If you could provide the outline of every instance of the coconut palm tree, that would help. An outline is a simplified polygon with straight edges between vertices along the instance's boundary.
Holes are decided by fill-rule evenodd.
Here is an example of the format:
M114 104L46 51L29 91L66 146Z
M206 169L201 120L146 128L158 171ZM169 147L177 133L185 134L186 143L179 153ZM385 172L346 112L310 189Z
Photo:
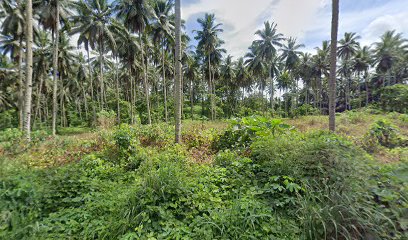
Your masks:
M116 26L112 21L113 9L107 0L90 0L85 2L81 1L75 5L77 10L80 14L74 17L73 20L76 24L76 25L71 34L80 33L79 43L84 43L87 49L89 44L93 50L97 50L99 54L99 59L103 60L99 63L99 86L100 90L99 99L100 108L104 109L106 96L104 80L104 54L109 50L116 51L116 45L115 38Z
M131 32L138 33L140 46L141 46L141 60L143 75L143 81L145 92L146 103L147 107L148 123L152 124L151 115L149 89L147 77L146 63L145 52L145 48L144 43L142 39L145 29L149 22L149 17L153 15L153 11L150 6L146 0L120 0L115 6L116 11L119 18L123 21L126 28Z
M289 72L292 79L293 89L293 96L295 96L291 99L294 101L291 105L292 109L296 107L298 87L298 78L294 76L296 74L295 69L296 71L297 64L299 61L299 57L302 53L298 50L303 47L305 46L302 44L298 44L296 38L291 37L287 39L287 43L283 45L281 58L285 61L285 66L286 68Z
M39 123L42 121L41 112L41 100L43 99L42 94L43 93L44 81L47 75L48 71L50 67L50 61L52 57L52 54L49 48L51 41L49 33L45 31L40 31L34 41L36 47L34 50L34 81L38 82L36 90L36 100L34 116L34 123L37 123L37 118Z
M172 34L174 30L174 23L171 18L171 11L174 5L171 1L163 0L155 1L153 6L155 18L152 25L152 29L153 41L159 45L161 45L162 70L163 90L164 97L165 115L165 121L168 122L167 98L166 70L165 69L165 60L166 42L168 46L168 43L174 41Z
M36 6L36 12L38 12L40 24L46 29L50 29L52 31L52 35L54 44L53 51L53 99L52 122L52 134L56 136L56 130L57 106L58 76L59 72L58 65L58 59L60 27L61 22L67 24L68 18L71 14L69 10L72 5L71 0L45 0L40 2Z
M401 56L400 52L403 52L405 39L403 38L402 33L398 33L394 30L392 31L388 31L384 33L381 37L380 41L374 43L373 50L374 64L376 64L377 72L383 74L383 85L390 85L396 81L391 80L391 72L392 68ZM385 79L384 79L386 75L387 81Z
M282 43L284 39L283 34L279 33L277 29L277 24L272 22L272 24L268 21L264 23L264 28L255 32L255 35L261 39L255 40L254 44L256 48L255 52L266 65L268 73L268 77L270 84L271 105L273 107L274 84L274 76L273 76L277 66L276 61L277 51L277 47L282 47ZM272 107L272 112L274 108Z
M215 15L206 13L204 17L197 19L198 24L199 23L201 30L195 30L196 34L195 38L198 42L197 49L203 53L206 57L208 65L208 77L209 81L208 82L210 95L211 109L211 120L215 120L215 101L213 92L215 92L213 88L214 83L213 82L212 73L213 75L212 69L212 65L211 61L214 56L216 57L218 54L216 50L218 48L223 44L223 41L219 38L218 34L224 31L221 29L222 23L216 23Z
M308 104L310 103L310 92L309 92L311 84L312 72L312 55L309 53L301 53L300 62L299 60L298 68L299 74L302 79L303 83L305 98L305 103Z
M314 78L314 82L313 82L315 101L314 99L314 103L316 108L318 104L318 107L322 110L323 87L323 77L327 77L329 74L329 54L330 46L328 41L324 41L322 42L322 46L320 49L319 47L315 48L317 50L317 54L312 57L312 61L313 65L312 69L312 75Z
M182 103L182 98L183 94L182 85L182 73L181 68L182 70L181 61L182 54L181 45L181 8L180 4L181 0L176 0L175 7L175 13L176 17L175 22L175 41L176 45L175 58L175 112L175 142L180 144L181 140L181 125Z
M1 27L1 34L7 37L7 39L2 41L1 46L3 50L3 53L10 53L13 59L15 59L18 63L18 70L19 72L17 81L19 90L18 95L18 100L19 124L19 128L23 131L23 118L24 120L23 112L24 98L23 69L23 65L24 45L23 41L25 34L25 28L26 24L25 11L24 7L23 0L9 1L11 0L3 0L2 5L4 18Z
M331 35L330 58L330 67L329 90L329 130L333 132L335 131L335 122L336 100L336 71L337 49L337 41L338 27L339 5L339 0L332 0L332 12Z
M130 115L131 123L134 124L135 116L136 93L137 85L136 81L137 77L135 75L139 70L143 71L138 56L140 54L141 50L138 37L127 30L124 27L120 33L116 35L117 49L118 49L117 53L119 58L121 59L123 70L127 75L127 79L129 80L130 88L129 94L130 96Z
M353 69L357 72L358 78L359 79L360 78L360 74L363 73L363 77L365 86L366 96L366 106L368 105L369 101L369 92L368 75L368 71L370 66L372 62L371 54L370 50L368 46L363 46L365 47L360 47L358 48L354 58Z
M350 68L348 69L352 70L351 61L351 59L355 54L359 46L358 38L359 39L360 39L360 35L358 37L356 33L345 32L343 39L339 40L338 44L340 44L338 48L337 53L339 57L343 62L345 68ZM352 72L346 69L345 73L348 73L344 76L345 96L345 101L346 109L350 111L350 88L351 76Z
M25 137L29 142L31 138L31 119L32 97L32 92L33 58L33 19L33 15L32 0L26 0L26 31L26 77L25 101L24 112L24 121Z

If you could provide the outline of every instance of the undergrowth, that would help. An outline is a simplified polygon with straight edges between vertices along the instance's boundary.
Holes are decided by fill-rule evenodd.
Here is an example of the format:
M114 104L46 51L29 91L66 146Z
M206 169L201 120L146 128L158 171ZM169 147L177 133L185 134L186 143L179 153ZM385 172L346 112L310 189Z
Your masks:
M172 142L173 128L164 124L156 124L151 127L122 125L113 130L101 133L93 143L101 147L80 155L80 159L59 166L33 167L25 165L36 160L6 162L17 166L1 172L0 181L0 239L408 239L407 189L408 161L402 161L388 165L380 164L365 151L346 138L322 131L300 132L282 121L258 117L249 117L232 121L229 128L222 132L198 126L184 135L184 144L178 145ZM72 143L53 142L63 149L71 147ZM208 155L208 161L194 160L196 155ZM382 146L381 134L375 134L376 144ZM23 155L28 158L38 158L27 154Z

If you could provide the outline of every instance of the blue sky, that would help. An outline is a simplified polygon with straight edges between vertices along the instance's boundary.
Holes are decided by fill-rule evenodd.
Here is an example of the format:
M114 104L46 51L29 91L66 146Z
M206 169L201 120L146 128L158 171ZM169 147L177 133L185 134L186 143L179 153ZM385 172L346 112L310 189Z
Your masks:
M193 37L192 30L197 29L196 19L203 16L205 12L214 13L219 22L223 23L224 32L221 36L226 42L225 47L229 53L235 57L243 56L251 42L255 39L254 32L261 27L266 20L273 21L278 24L278 30L288 36L295 37L307 46L303 50L313 52L316 46L320 46L322 41L330 38L331 0L182 0L182 16L187 22L187 32ZM395 29L408 38L408 0L340 0L339 38L346 32L357 32L361 37L362 44L368 45L377 40L380 35L387 30Z

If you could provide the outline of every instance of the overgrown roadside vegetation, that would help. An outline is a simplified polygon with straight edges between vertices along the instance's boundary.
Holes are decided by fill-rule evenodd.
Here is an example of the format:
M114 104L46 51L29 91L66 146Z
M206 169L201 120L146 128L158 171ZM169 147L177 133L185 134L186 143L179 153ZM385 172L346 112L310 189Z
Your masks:
M262 239L404 239L408 237L407 208L408 172L406 114L373 114L368 111L340 113L339 136L320 130L320 117L304 117L293 120L282 120L263 117L247 117L226 122L185 122L182 145L173 144L174 127L166 124L155 124L151 126L127 125L86 133L70 134L53 139L44 138L40 141L34 141L22 151L17 151L18 132L9 130L9 135L2 134L1 146L3 159L0 180L0 239ZM377 158L379 152L385 152L385 157L399 155L386 161ZM366 130L351 131L355 124L361 124ZM302 129L314 121L317 129ZM342 127L351 129L342 132Z

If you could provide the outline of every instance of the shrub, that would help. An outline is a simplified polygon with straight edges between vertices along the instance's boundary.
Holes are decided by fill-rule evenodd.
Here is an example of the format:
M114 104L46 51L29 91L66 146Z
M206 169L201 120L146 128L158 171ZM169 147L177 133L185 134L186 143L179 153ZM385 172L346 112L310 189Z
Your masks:
M317 132L301 135L296 133L274 138L267 137L259 139L252 146L252 155L255 162L261 165L258 175L269 176L273 175L295 177L301 181L297 185L302 186L297 202L298 206L297 214L302 228L303 239L366 239L372 237L382 239L391 237L390 231L394 231L394 226L388 217L381 213L380 209L370 191L371 186L368 182L373 171L370 160L364 152L336 135L324 132Z
M368 133L364 136L363 143L363 147L366 151L370 152L374 152L381 146L388 148L392 148L401 146L402 147L408 146L408 141L405 137L400 136L398 127L394 126L388 120L382 119L384 120L379 120L374 123L371 127Z
M384 87L381 91L381 98L380 103L383 109L389 111L396 111L402 113L407 113L408 111L408 85L402 84L396 84L396 85Z
M316 108L309 104L303 104L294 110L294 115L297 116L303 116L314 115L318 115L320 114L320 110L317 108Z
M116 119L116 114L113 110L107 111L103 110L97 113L97 126L103 129L107 129L111 128L115 125Z
M284 123L279 119L269 119L265 117L254 116L252 117L247 117L240 119L235 119L231 121L229 129L225 131L223 135L219 136L219 138L214 141L213 146L216 150L233 149L244 149L248 148L253 141L259 137L272 135L273 136L281 134L291 129L291 126Z

